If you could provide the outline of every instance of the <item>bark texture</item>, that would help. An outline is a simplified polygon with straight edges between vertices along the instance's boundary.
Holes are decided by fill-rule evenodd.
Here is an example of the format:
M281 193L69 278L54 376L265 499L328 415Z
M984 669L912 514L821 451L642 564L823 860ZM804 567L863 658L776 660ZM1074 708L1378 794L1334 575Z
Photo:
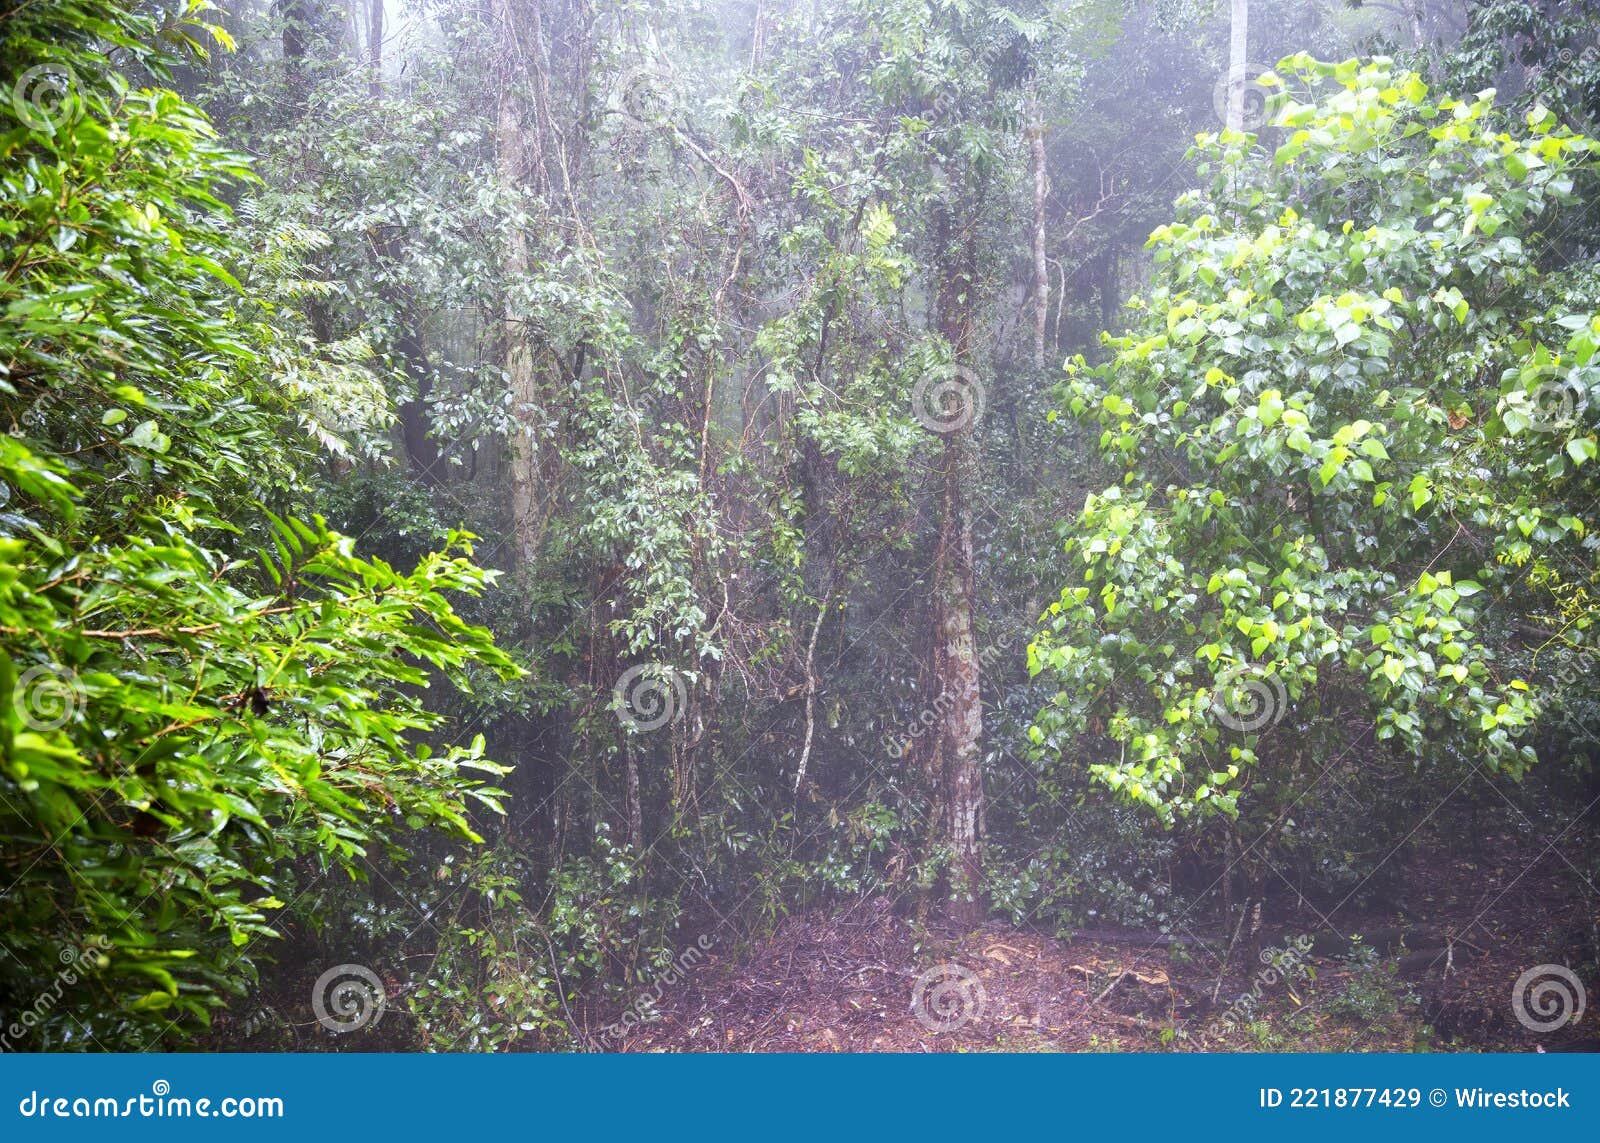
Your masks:
M940 545L936 589L936 668L943 719L940 740L946 842L950 857L948 916L961 925L972 926L982 920L984 909L980 894L983 822L981 669L973 620L973 528L967 488L977 472L970 437L965 430L945 445Z
M1226 125L1231 130L1242 131L1244 127L1245 85L1247 81L1248 57L1248 0L1231 0L1231 16L1227 114Z
M385 33L385 7L384 0L369 0L368 43L369 93L375 98L382 97L382 74L383 44Z
M1029 131L1030 155L1032 171L1033 222L1032 241L1034 306L1033 317L1033 360L1036 368L1043 368L1045 362L1046 328L1049 304L1049 283L1046 238L1046 202L1048 194L1048 180L1043 118L1035 95L1030 101L1031 120Z
M983 819L981 669L974 627L974 549L971 504L978 473L974 422L945 436L940 467L941 489L939 531L934 573L934 709L941 716L934 762L943 804L944 841L949 860L946 912L951 921L970 928L982 920L984 909L981 893ZM955 256L941 277L937 311L940 330L952 349L958 369L971 379L969 365L975 300L977 252L974 219L968 216L960 227ZM950 249L957 230L947 218L941 248ZM982 201L982 187L971 190L973 203Z
M517 427L509 440L513 540L520 567L531 567L538 553L544 517L540 419L543 406L541 388L525 315L519 312L515 288L507 290L502 325L504 364L512 400L512 418ZM498 172L506 185L539 195L542 169L538 132L528 105L530 94L537 98L536 54L542 34L539 0L495 0L503 44L496 126ZM509 285L525 280L534 270L526 220L508 227L504 257L504 278Z

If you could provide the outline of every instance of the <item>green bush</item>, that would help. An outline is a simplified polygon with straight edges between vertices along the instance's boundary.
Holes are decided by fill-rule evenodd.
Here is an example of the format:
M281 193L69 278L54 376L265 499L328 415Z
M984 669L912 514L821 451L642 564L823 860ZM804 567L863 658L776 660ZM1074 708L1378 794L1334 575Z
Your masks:
M151 1046L175 1025L191 1029L253 977L276 913L292 905L279 891L292 863L307 861L322 875L358 874L362 857L409 825L474 839L473 810L499 811L501 767L483 757L482 739L460 745L422 703L432 681L463 683L470 665L516 673L486 632L457 618L447 597L481 590L491 578L471 563L471 537L457 534L408 573L366 558L304 507L301 479L326 443L307 427L305 408L347 405L363 392L361 354L285 335L298 321L263 282L242 283L223 192L251 179L245 158L224 148L203 116L170 89L135 89L123 75L142 66L158 84L166 62L153 46L227 36L200 23L157 23L114 2L80 0L25 6L6 18L0 73L17 78L17 98L0 101L0 246L9 252L0 290L0 410L11 429L0 445L0 791L0 922L10 954L0 968L7 1010L27 1010L25 1042L32 1047ZM64 964L81 967L87 980L68 990L54 987ZM137 63L114 72L105 54L116 46ZM344 410L381 424L383 407Z

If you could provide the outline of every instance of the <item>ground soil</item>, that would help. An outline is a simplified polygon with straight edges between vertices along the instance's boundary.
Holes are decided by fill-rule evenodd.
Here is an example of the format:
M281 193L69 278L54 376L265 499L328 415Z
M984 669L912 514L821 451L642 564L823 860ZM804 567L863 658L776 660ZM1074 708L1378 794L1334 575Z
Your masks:
M1242 940L1222 965L1218 945L1161 944L1161 934L1098 933L1094 939L991 924L966 934L920 925L881 897L787 919L768 937L735 956L710 955L661 996L658 1019L631 1025L607 1043L608 1050L649 1051L1215 1051L1600 1050L1600 982L1595 972L1600 897L1565 847L1541 851L1522 836L1480 837L1474 858L1451 857L1445 846L1418 850L1405 863L1412 915L1339 913L1326 920L1309 907L1266 919L1266 958L1300 932L1318 932L1319 946L1341 946L1338 934L1391 932L1364 952L1332 947L1277 971ZM1569 964L1582 975L1589 1001L1581 1021L1537 1036L1518 1023L1511 1004L1514 982L1532 965ZM947 996L953 1005L932 1030L912 1009L918 975L942 965L960 965L971 977Z

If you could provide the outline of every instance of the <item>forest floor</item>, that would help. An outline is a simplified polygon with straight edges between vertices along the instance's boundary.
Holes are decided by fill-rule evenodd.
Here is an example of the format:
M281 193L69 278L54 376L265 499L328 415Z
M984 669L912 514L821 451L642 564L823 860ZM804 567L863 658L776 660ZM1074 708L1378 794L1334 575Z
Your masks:
M1239 946L1219 970L1220 941L1163 945L1154 934L1104 933L1064 940L1043 932L991 924L965 935L916 926L881 899L863 900L837 912L791 916L766 940L731 958L709 957L661 997L658 1021L631 1026L612 1051L891 1051L1396 1051L1423 1050L1600 1051L1600 981L1594 975L1600 908L1591 861L1569 865L1564 853L1594 854L1593 843L1542 849L1524 834L1482 836L1476 858L1449 857L1443 844L1410 855L1402 874L1411 916L1388 913L1270 916L1285 903L1269 901L1261 950ZM1512 1010L1513 985L1526 969L1544 963L1568 964L1587 974L1589 1004L1580 1023L1538 1036L1522 1027ZM911 1007L919 973L956 964L971 975L946 993L952 1008L924 1010L937 1029L942 1010L951 1030L932 1030ZM1273 967L1269 959L1301 933L1317 933L1315 947ZM1367 952L1348 944L1360 932Z

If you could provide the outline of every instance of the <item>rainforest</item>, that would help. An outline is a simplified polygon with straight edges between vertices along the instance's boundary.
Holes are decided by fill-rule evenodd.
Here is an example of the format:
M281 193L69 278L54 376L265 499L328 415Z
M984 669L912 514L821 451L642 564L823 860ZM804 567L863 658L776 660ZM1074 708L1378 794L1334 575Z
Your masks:
M1600 2L1568 0L0 0L0 1049L39 1052L983 1052L1596 1051L1600 1039Z

